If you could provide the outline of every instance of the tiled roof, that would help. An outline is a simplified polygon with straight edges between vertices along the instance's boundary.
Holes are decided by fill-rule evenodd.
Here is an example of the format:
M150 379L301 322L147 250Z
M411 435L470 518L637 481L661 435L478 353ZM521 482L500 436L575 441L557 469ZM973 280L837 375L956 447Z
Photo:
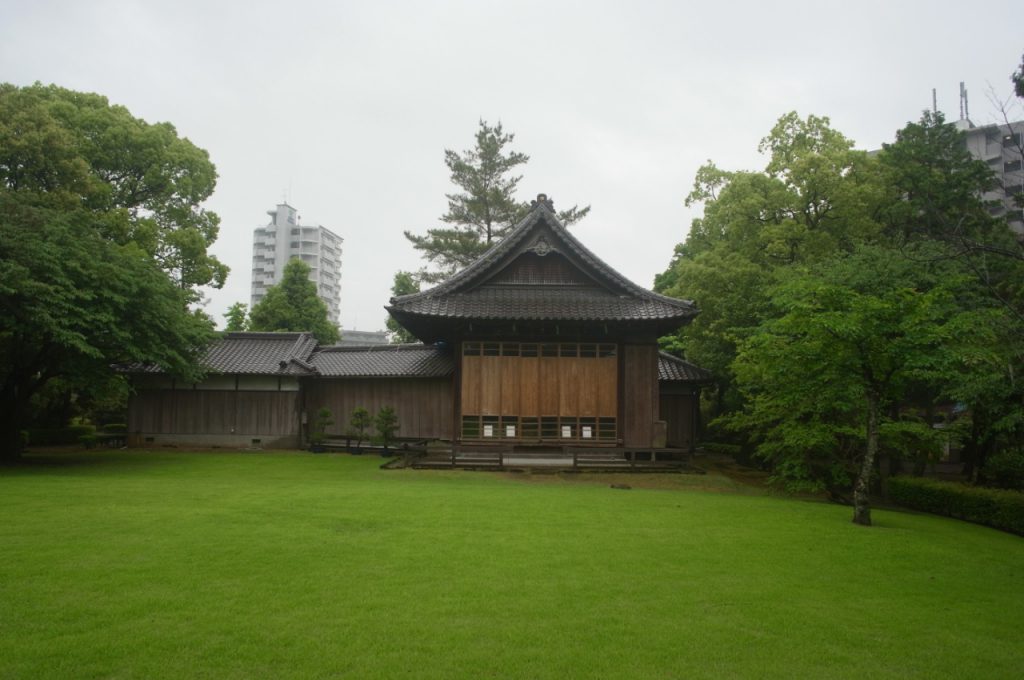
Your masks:
M392 298L387 308L401 323L410 320L408 315L419 317L506 319L566 319L610 321L678 320L680 324L698 313L692 302L663 296L644 289L625 278L588 250L559 223L550 204L539 200L527 217L516 226L509 235L476 261L435 287L419 293ZM487 283L501 268L518 256L528 251L544 257L549 252L558 252L595 282L595 286L525 285L497 285Z
M229 332L212 343L202 362L205 369L211 373L263 375L309 375L316 371L308 361L317 345L315 337L309 333ZM136 364L121 369L133 373L162 373L158 366Z
M482 286L473 290L442 296L422 296L402 302L402 311L411 314L457 318L527 320L570 320L589 321L656 320L679 318L682 313L678 304L668 303L652 296L638 297L619 295L606 290L589 287L518 286Z
M317 344L314 336L308 333L271 333L235 332L227 334L218 342L213 345L204 360L204 364L210 372L230 374L247 374L304 375L313 372L308 360Z
M664 352L659 352L658 369L659 382L685 382L706 383L712 381L712 374L708 371L691 363Z
M439 347L419 344L399 345L335 346L321 349L312 356L312 363L320 375L326 377L441 377L451 375L454 370L454 361L451 351Z

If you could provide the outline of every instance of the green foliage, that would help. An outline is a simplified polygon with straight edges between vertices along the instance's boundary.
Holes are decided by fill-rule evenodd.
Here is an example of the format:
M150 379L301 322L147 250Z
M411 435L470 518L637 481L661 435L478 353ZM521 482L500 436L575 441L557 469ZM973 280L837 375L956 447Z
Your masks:
M394 436L399 427L397 416L392 406L382 406L374 418L374 426L382 442L385 452L387 452L389 444L394 438Z
M1024 370L1024 259L1005 222L992 217L980 197L992 183L991 170L968 155L960 132L931 113L900 131L895 142L874 158L860 152L824 118L784 115L759 147L770 158L763 172L723 171L710 161L699 170L686 204L703 203L703 213L656 282L658 292L694 300L702 313L689 325L662 341L662 346L713 371L716 385L704 393L709 414L750 440L773 466L776 477L796 488L827 488L841 496L855 479L865 488L871 471L863 468L869 449L923 461L934 455L937 435L927 424L909 414L944 399L968 406L954 430L963 437L966 458L979 468L994 449L1018 445L1024 436L1020 373Z
M251 330L247 314L247 304L240 302L236 302L230 306L228 311L223 315L227 322L225 330L229 332L238 332Z
M829 127L829 119L810 116L803 120L794 112L783 116L758 148L770 157L764 172L726 172L710 162L698 170L694 186L686 200L687 204L704 203L703 217L694 220L686 241L678 245L667 270L655 279L656 292L695 301L702 312L692 323L662 341L663 347L710 369L715 377L713 415L730 412L742 406L742 397L736 392L732 365L739 343L772 314L768 293L782 270L811 264L852 250L858 244L875 239L881 228L875 219L878 202L886 192L875 160L853 149L851 141Z
M94 435L96 430L95 426L78 424L57 428L37 428L26 430L26 444L37 447L60 446L78 443L83 436Z
M149 124L132 116L126 108L110 104L104 96L37 84L22 88L0 83L0 188L17 193L23 202L64 212L83 211L97 234L123 246L132 242L162 267L189 296L190 303L199 300L198 285L222 286L229 269L206 251L218 237L219 216L199 207L212 193L218 176L206 152L179 136L170 123Z
M367 430L372 426L373 421L369 413L365 408L360 406L355 408L350 416L347 434L356 439L356 448L359 449L362 443L366 438Z
M148 362L183 377L197 375L196 360L213 334L209 318L187 307L200 298L199 285L221 286L228 269L206 252L217 235L218 216L199 207L212 191L217 175L205 152L178 136L170 124L147 124L100 96L38 85L20 88L0 84L0 352L0 457L16 456L20 449L18 432L34 417L33 398L57 386L86 400L115 400L120 390L110 376L111 363Z
M310 436L310 442L315 445L320 444L327 439L326 429L334 423L332 412L324 406L317 411Z
M316 284L309 280L310 267L300 259L294 257L285 266L281 281L268 289L264 298L251 309L249 328L253 331L287 331L312 333L320 344L327 345L334 344L339 338L338 328L329 321L327 307L317 294Z
M1024 98L1024 56L1022 56L1020 67L1011 75L1011 81L1014 85L1015 94L1019 97Z
M1024 490L1024 450L1017 448L1009 448L998 452L987 460L983 469L982 481L987 485L1005 489Z
M488 249L503 238L514 225L526 215L530 205L516 200L515 193L522 176L513 174L521 166L528 162L529 156L509 149L516 135L505 132L500 122L495 126L488 125L486 121L480 119L474 147L460 153L449 149L445 149L445 162L452 182L461 191L446 195L449 211L439 219L449 226L426 230L426 235L418 235L406 230L405 236L435 270L422 270L415 275L419 282L433 284L442 281L479 258ZM557 214L563 224L569 225L585 217L590 208L574 206Z
M767 321L741 346L733 368L747 401L745 411L728 419L732 427L757 434L759 455L774 463L777 476L795 485L843 486L856 479L859 503L866 502L866 491L879 445L937 448L939 435L925 422L895 418L891 414L916 383L938 380L954 369L963 353L984 344L984 313L961 310L955 300L955 282L936 276L894 251L876 246L861 246L848 255L820 263L817 267L790 271L772 291L772 304L780 315Z
M395 274L391 291L393 297L411 294L420 292L420 284L411 272L400 271ZM413 343L418 339L403 327L389 313L386 323L390 343Z
M1024 492L981 488L927 478L905 477L896 477L889 480L889 495L893 501L905 507L930 513L952 517L992 527L1024 536Z

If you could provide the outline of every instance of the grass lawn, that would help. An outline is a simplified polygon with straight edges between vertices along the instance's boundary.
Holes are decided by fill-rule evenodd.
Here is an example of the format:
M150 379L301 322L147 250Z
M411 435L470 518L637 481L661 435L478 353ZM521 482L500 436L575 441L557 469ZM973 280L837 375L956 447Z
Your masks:
M51 455L0 474L0 678L279 678L283 677L544 678L1020 678L1024 669L1024 539L985 528L938 517L875 510L873 529L852 525L850 508L752 493L709 476L637 477L632 490L609 489L610 476L540 476L378 469L381 458L291 453L176 453L141 451Z

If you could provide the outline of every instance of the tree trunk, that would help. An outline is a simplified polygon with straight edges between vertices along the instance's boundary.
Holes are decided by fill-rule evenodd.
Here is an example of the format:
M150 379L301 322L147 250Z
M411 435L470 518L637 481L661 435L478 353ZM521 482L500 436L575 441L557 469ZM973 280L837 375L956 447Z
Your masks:
M869 495L870 487L870 480L876 455L878 450L878 398L870 392L867 396L867 404L866 449L859 474L854 487L854 509L853 522L865 526L871 526L870 503Z

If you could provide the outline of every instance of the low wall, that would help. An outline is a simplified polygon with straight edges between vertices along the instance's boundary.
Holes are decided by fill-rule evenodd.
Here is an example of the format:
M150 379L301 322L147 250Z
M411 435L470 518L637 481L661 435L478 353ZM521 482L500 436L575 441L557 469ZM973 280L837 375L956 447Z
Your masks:
M140 448L173 447L201 448L270 449L299 449L300 445L298 435L262 434L169 434L136 432L128 435L127 442L129 447Z

